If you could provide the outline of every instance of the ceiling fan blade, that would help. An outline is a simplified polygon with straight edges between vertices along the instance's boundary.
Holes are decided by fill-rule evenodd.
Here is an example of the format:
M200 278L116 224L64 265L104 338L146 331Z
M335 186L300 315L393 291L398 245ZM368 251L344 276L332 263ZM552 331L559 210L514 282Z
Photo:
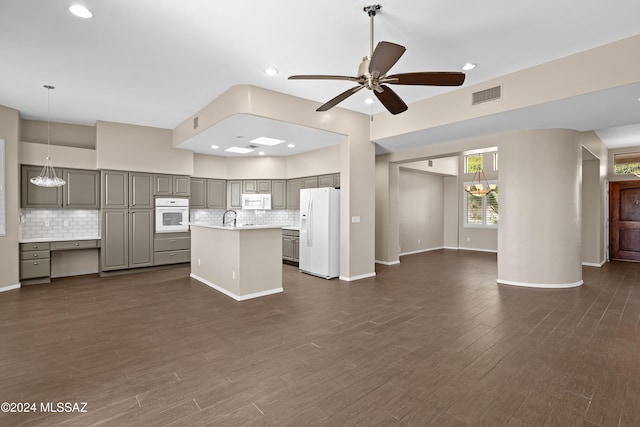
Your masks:
M336 105L365 87L366 86L360 85L352 88L340 94L318 108L316 111L326 111L332 108Z
M391 42L381 41L376 47L372 55L369 66L369 72L372 76L376 77L385 75L400 58L406 50L405 47Z
M359 78L350 76L330 75L294 75L287 78L291 80L302 79L309 79L330 80L343 80L359 82Z
M465 79L465 74L460 72L416 72L414 73L404 73L391 75L379 80L383 83L406 85L420 85L443 86L458 86L462 85Z
M404 102L392 89L385 85L379 85L383 89L382 93L375 90L373 91L375 95L390 113L395 115L403 112L407 110L408 106Z

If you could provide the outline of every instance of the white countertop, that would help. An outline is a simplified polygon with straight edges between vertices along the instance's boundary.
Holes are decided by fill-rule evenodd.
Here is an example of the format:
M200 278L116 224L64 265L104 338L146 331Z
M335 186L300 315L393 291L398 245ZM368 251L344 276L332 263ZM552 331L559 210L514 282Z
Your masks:
M42 238L20 239L18 243L26 243L49 242L71 241L86 240L99 240L102 238L99 236L92 236L88 237L68 237L46 238Z
M300 230L299 226L284 226L281 228L288 230L298 231Z
M251 230L264 229L281 229L284 227L281 225L239 225L235 227L231 226L225 226L215 225L203 223L190 223L189 226L196 226L210 228L233 231Z

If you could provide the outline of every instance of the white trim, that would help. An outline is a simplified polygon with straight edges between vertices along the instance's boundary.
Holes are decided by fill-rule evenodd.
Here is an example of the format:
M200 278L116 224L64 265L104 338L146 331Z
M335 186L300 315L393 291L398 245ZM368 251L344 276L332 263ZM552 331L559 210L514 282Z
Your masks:
M500 284L516 286L524 287L539 288L548 288L552 289L557 288L557 289L564 288L571 288L580 286L584 283L582 280L573 283L559 284L528 283L512 281L497 279L497 283Z
M606 262L606 260L604 260L599 263L595 263L583 262L582 263L583 266L598 267L602 267Z
M457 249L461 250L474 251L483 252L494 253L498 253L498 251L496 250L487 249L475 248L460 247Z
M354 281L377 276L376 275L376 273L374 272L372 273L355 276L350 277L342 276L339 277L339 280L346 281Z
M0 292L3 292L17 289L21 288L21 284L19 282L18 284L6 286L4 287L0 287Z
M283 288L277 288L265 291L244 295L237 295L215 284L192 273L189 276L212 288L237 301L242 301L283 292Z
M460 248L458 247L444 246L444 249L455 250L459 250Z
M378 264L387 265L395 265L400 264L400 262L399 260L395 261L387 261L375 260L374 262Z
M400 253L399 256L402 256L416 254L426 252L443 249L446 248L443 246L439 246L441 247L437 247L424 249L408 252Z

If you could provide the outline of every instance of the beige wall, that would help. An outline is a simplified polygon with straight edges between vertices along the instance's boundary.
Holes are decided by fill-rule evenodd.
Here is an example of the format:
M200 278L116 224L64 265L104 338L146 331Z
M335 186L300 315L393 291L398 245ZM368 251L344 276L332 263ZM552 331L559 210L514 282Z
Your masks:
M51 122L49 132L47 128L48 123L45 121L29 120L23 119L21 122L21 140L28 142L46 144L48 139L48 134L51 145L60 145L64 146L91 149L96 149L96 130L95 126L90 126Z
M460 201L461 195L461 188L459 185L459 181L457 176L448 176L443 178L444 200L444 205L443 238L444 248L457 249L459 246L459 210L461 205Z
M92 149L78 148L52 145L50 148L50 156L55 167L62 167L84 169L97 169L97 163L96 150ZM21 164L32 165L43 165L47 155L47 145L27 142L20 142L19 147L19 160Z
M588 265L600 265L604 259L604 255L601 251L600 232L603 222L600 199L601 198L599 169L600 165L599 160L582 160L582 263Z
M193 152L185 150L176 149L172 147L172 130L110 122L98 121L96 125L96 140L97 168L161 173L183 175L193 175Z
M325 148L309 152L287 157L287 178L294 178L307 176L327 174L340 172L340 145L336 145Z
M19 248L18 244L19 236L18 220L19 202L19 178L18 145L20 138L20 119L18 111L0 105L0 138L5 139L5 198L6 220L6 236L0 236L0 289L19 285Z
M399 227L400 255L444 247L444 178L433 174L408 170L401 168L399 176Z

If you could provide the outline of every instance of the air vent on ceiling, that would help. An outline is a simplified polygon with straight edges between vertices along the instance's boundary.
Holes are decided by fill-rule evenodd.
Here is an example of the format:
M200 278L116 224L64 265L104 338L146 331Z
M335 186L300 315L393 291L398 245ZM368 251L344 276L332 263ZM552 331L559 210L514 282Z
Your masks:
M501 86L497 86L495 87L472 93L472 105L474 105L482 103L496 100L501 98Z
M193 129L196 129L198 126L198 117L195 117L193 120Z

